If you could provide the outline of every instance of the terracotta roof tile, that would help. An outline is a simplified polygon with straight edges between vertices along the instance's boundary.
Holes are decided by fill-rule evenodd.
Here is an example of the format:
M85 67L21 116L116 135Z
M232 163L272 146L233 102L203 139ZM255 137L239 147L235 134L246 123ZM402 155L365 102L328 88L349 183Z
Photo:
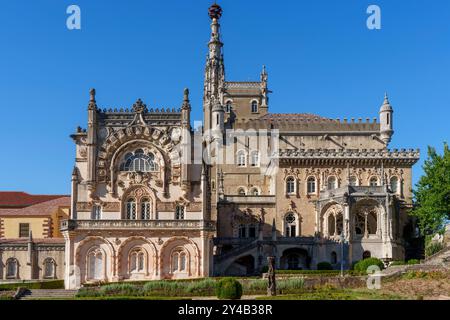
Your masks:
M19 209L0 209L0 216L14 216L18 215L23 216L47 216L51 214L60 207L70 207L70 197L66 196L60 197L59 198L40 203L34 205Z
M23 192L9 191L0 192L0 208L22 208L40 203L59 198L63 197L67 197L67 195L33 195Z

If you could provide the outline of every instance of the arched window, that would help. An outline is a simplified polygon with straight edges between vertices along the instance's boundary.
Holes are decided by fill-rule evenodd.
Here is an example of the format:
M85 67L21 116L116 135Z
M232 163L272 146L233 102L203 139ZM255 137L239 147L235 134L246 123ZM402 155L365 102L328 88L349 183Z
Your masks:
M390 184L391 192L396 193L398 193L399 189L399 180L396 176L392 176L390 180Z
M175 215L175 219L178 220L182 220L186 217L184 217L185 210L184 206L178 205L176 206Z
M286 193L289 194L295 194L296 191L295 186L295 181L294 177L288 177L286 180Z
M337 181L336 177L332 176L331 175L328 179L328 190L332 190L337 189Z
M254 196L258 196L259 195L259 191L258 188L253 188L251 191L251 195Z
M257 101L252 101L251 106L251 112L253 113L257 113L258 111L258 105Z
M355 176L351 176L349 180L349 185L352 186L357 186L357 178Z
M172 261L171 262L171 269L172 273L180 272L184 272L187 271L187 254L184 250L183 248L178 248L173 251L173 252L171 256Z
M144 252L140 249L136 249L130 252L129 263L130 263L129 268L130 272L142 272L144 271L145 261L145 257Z
M239 151L237 154L237 163L238 167L245 167L246 165L246 155L244 151Z
M102 280L103 278L104 259L101 251L100 248L93 248L88 254L88 279L93 280Z
M136 209L136 200L133 198L131 198L127 200L126 205L126 219L130 220L134 220L137 219Z
M93 220L99 220L101 219L102 207L99 205L95 205L92 207L92 211L91 218Z
M297 235L297 226L296 220L297 220L294 214L295 213L287 213L285 217L285 236L288 237L296 237Z
M245 189L243 188L239 188L238 191L238 195L241 196L245 196L246 194Z
M226 103L226 112L229 113L231 112L232 108L232 103L229 99Z
M316 179L313 177L309 177L307 181L307 193L309 194L316 193Z
M251 166L254 167L259 167L260 163L259 165L259 153L258 151L254 151L251 153L250 162Z
M249 225L248 226L248 237L251 238L256 238L256 228L255 224L251 224Z
M145 199L141 200L141 219L144 220L148 220L150 219L151 209L151 204L149 200L150 199L144 198Z
M13 258L9 258L6 262L6 278L11 279L17 279L18 277L18 263L17 259Z
M378 178L376 177L371 177L369 183L370 186L373 187L374 187L378 186Z
M56 278L55 267L55 261L51 258L46 258L44 261L44 278Z
M158 170L158 166L154 159L154 154L152 153L145 154L142 149L138 149L133 153L127 153L124 157L124 159L120 166L120 171L139 172L152 172Z
M337 255L335 251L334 250L331 254L331 258L330 261L331 259L331 264L337 264Z

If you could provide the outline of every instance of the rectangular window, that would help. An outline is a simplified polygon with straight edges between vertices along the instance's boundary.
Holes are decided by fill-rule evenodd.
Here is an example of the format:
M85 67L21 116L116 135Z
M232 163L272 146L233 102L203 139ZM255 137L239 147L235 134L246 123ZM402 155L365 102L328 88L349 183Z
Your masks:
M19 226L19 236L20 238L24 238L29 236L29 223L20 223Z
M100 220L101 218L101 206L97 205L94 205L92 211L92 215L91 219L94 220Z

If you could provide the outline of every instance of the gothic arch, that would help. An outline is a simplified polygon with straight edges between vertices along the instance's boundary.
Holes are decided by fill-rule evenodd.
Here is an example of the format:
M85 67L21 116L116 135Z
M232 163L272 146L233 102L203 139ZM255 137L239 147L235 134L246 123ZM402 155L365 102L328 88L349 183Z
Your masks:
M109 265L109 273L113 276L117 275L116 262L116 253L113 245L106 239L102 237L96 236L88 236L79 243L75 252L75 257L76 265L80 267L80 273L81 279L85 279L87 274L86 275L87 267L85 261L84 261L90 249L96 246L103 250L105 257L105 268ZM106 269L106 277L108 274L108 269Z
M140 184L136 184L128 188L119 199L121 202L121 216L124 220L126 213L126 209L125 207L127 199L132 198L136 199L136 203L141 203L141 200L148 197L151 201L152 212L151 213L151 219L157 219L158 217L156 216L157 212L157 199L154 192L147 186ZM137 208L138 211L141 208Z
M187 237L183 236L175 236L165 241L160 250L159 262L159 266L160 272L161 277L170 277L171 258L171 254L174 248L178 247L182 247L189 251L191 269L187 271L189 276L200 277L201 275L201 270L200 266L201 260L201 253L196 243Z
M338 230L343 230L343 221L344 210L343 206L335 201L331 201L324 206L321 211L320 218L320 222L321 226L320 230L323 235L328 236L333 236L339 233ZM338 225L337 222L341 218L342 225ZM331 220L333 224L334 222L334 226L330 226ZM333 232L333 234L329 234L331 229Z
M129 252L133 249L137 247L143 248L146 252L148 256L148 267L151 266L151 270L154 276L157 276L158 272L158 252L154 243L150 240L144 237L140 236L133 236L128 238L122 243L118 249L117 260L118 271L117 274L122 277L128 270L123 268L123 259L125 256L127 260L128 258ZM145 274L149 274L147 269ZM150 261L153 263L150 265Z

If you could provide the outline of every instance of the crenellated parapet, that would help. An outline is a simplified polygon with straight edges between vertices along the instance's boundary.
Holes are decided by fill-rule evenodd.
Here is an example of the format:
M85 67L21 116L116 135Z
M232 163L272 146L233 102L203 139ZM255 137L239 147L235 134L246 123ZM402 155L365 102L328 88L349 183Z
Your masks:
M367 165L374 165L382 163L386 165L392 164L410 166L416 163L420 158L420 149L385 149L381 150L371 149L346 149L342 150L336 149L300 149L296 150L292 149L281 149L274 157L278 157L281 163L285 162L289 163L293 162L304 162L308 163L313 162L317 164L327 164L340 165L353 164L357 163Z

